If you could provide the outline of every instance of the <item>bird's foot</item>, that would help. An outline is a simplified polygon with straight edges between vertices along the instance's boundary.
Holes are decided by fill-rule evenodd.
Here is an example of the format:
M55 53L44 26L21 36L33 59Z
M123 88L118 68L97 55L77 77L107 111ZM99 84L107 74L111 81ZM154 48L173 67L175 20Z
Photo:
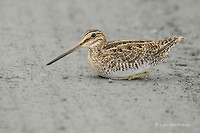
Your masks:
M145 72L143 73L131 76L129 76L128 80L132 80L137 78L144 77L150 74L148 73L150 72Z

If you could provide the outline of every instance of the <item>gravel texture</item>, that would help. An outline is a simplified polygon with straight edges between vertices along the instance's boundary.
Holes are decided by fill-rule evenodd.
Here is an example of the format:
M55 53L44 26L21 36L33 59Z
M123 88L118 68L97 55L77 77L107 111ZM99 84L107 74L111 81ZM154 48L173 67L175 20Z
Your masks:
M0 133L134 133L157 132L167 133L171 132L176 133L200 133L200 44L200 0L127 0L123 1L117 0L20 0L0 0ZM123 80L113 81L99 77L90 67L87 60L87 49L82 49L49 66L45 66L49 61L77 44L81 39L84 32L90 29L98 29L104 32L108 40L152 40L163 39L175 36L185 36L185 39L176 45L162 64L150 70L150 76L130 81Z

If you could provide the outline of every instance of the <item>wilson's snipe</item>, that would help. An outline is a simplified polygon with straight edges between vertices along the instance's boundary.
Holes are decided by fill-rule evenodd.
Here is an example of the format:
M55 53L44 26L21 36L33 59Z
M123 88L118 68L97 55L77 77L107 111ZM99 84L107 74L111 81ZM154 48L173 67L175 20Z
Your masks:
M148 71L149 68L158 64L167 56L172 46L185 37L181 36L182 37L175 37L164 40L152 41L139 41L129 40L111 41L107 41L104 35L101 31L97 30L88 30L84 35L80 43L76 46L70 50L56 58L52 61L46 65L49 65L78 49L84 47L89 47L88 59L91 66L100 76L113 79L127 79L131 80L140 77L147 76L149 72Z

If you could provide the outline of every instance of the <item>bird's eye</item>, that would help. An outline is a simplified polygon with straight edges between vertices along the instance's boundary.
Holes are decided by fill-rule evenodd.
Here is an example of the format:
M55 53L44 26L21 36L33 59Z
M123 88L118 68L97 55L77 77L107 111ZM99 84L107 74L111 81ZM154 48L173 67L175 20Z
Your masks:
M94 32L91 36L91 37L95 37L96 35Z

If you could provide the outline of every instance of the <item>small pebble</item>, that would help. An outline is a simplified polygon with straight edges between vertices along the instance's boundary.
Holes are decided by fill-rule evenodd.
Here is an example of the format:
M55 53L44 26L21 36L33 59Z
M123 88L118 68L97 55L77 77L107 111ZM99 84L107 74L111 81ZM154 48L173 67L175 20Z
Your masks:
M68 100L64 98L60 100L65 101Z
M113 81L114 80L110 79L109 78L108 83L113 83Z
M68 79L68 77L63 77L63 79Z

